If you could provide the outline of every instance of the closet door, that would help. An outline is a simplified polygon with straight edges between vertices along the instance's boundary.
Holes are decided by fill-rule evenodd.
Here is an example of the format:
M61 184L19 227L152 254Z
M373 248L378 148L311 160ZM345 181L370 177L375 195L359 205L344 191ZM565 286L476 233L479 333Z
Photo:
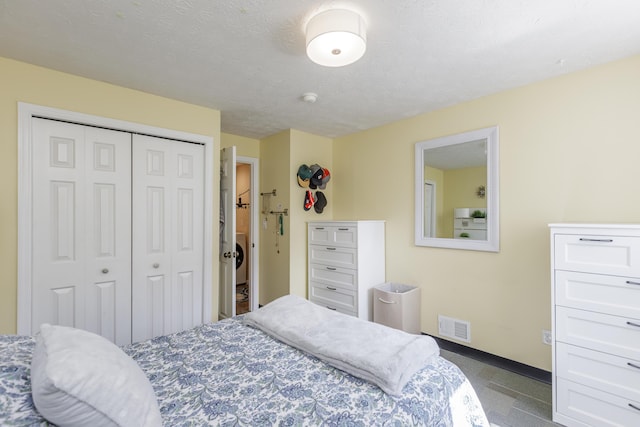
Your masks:
M131 342L131 239L131 174L131 134L43 119L33 118L33 154L32 297L32 333L37 333L42 322L77 327L97 333L120 345Z
M133 135L133 202L132 323L133 342L186 329L202 323L203 257L204 146L141 135Z

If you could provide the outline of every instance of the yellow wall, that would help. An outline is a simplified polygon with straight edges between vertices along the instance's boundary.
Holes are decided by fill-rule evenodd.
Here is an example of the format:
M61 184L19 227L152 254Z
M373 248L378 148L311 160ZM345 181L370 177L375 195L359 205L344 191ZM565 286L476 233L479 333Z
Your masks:
M640 215L637 168L640 155L640 55L627 59L508 91L338 139L334 143L334 173L337 178L334 189L334 216L344 218L386 220L386 252L387 280L421 286L422 290L422 331L437 335L437 314L471 321L472 347L543 369L551 370L550 347L542 343L541 330L551 328L548 223L568 221L589 222L638 222ZM500 218L501 248L499 253L479 252L414 246L414 143L432 138L487 127L498 124L500 133Z
M260 197L261 220L260 227L260 262L259 299L260 304L265 304L279 297L289 293L290 239L290 217L284 217L284 235L278 235L277 216L267 212L283 209L289 207L291 197L290 192L290 147L291 131L285 131L261 140L260 177L260 193L268 193L275 189L277 196L266 196ZM266 229L264 226L266 220Z
M290 207L290 234L291 254L298 254L291 262L289 267L290 273L290 286L289 293L307 297L307 223L311 221L328 220L332 219L333 205L332 197L334 182L332 177L325 189L310 189L314 197L318 190L323 192L327 199L327 205L319 215L313 207L308 211L303 210L305 190L297 184L297 172L300 165L305 164L310 165L317 164L328 169L332 174L332 139L319 136L295 130L291 130L291 152L289 172L288 176L291 196ZM300 256L304 254L304 259Z
M6 59L0 57L0 185L3 201L0 205L0 269L3 273L0 283L0 333L15 333L17 328L17 185L18 169L17 148L18 102L24 102L176 130L210 136L214 139L215 164L219 164L220 120L219 111L188 104L120 87ZM218 290L217 286L218 268L218 243L214 241L213 256L213 314L218 314ZM214 191L217 196L219 175L214 172ZM213 199L215 213L219 208L219 199L216 195ZM213 236L217 235L217 221L214 221Z
M486 186L487 182L487 167L470 167L468 168L454 169L445 171L443 193L444 191L443 227L446 231L444 235L449 238L453 238L453 232L454 226L453 221L455 208L486 208L486 198L481 198L476 195L477 190L479 186Z
M307 222L313 220L332 219L332 180L324 191L328 201L327 206L320 215L313 209L304 211L304 203L305 189L299 186L296 178L298 169L301 164L310 165L316 163L331 170L332 143L331 139L318 136L292 129L261 140L261 192L268 192L275 188L278 194L274 197L270 197L270 210L288 209L288 215L283 217L284 223L284 235L276 236L276 215L262 214L262 221L267 218L267 229L261 226L260 295L260 303L265 304L283 295L292 294L307 297ZM275 243L278 242L279 254Z
M220 148L225 148L233 146L236 146L236 155L245 157L260 158L260 141L256 139L244 137L226 133L221 133L221 137Z

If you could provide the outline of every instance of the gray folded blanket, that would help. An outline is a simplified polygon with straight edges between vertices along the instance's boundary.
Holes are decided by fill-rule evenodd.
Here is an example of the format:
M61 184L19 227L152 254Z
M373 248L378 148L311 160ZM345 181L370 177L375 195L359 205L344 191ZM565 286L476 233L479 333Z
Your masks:
M405 384L434 357L439 355L439 347L433 338L422 335L415 335L330 310L293 295L287 295L243 316L244 323L257 328L277 339L312 355L343 371L376 384L386 393L396 396L400 395Z

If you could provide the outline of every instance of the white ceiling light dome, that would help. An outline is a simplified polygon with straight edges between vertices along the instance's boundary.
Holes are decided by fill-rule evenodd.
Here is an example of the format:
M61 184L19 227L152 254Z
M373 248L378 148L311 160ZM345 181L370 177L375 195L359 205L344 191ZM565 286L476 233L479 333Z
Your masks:
M320 65L331 67L338 67L348 65L360 59L366 51L366 26L362 17L355 12L344 9L332 9L320 13L311 18L306 27L306 34L307 54L312 61Z

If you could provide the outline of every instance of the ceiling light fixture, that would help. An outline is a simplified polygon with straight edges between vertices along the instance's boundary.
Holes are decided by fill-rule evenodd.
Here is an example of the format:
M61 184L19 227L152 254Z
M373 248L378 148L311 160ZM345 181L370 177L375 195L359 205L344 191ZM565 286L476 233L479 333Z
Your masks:
M356 61L362 57L366 49L366 30L365 23L362 17L353 11L342 9L332 9L320 13L311 18L306 27L306 34L307 54L312 61L320 65L331 67L338 67L348 65Z

